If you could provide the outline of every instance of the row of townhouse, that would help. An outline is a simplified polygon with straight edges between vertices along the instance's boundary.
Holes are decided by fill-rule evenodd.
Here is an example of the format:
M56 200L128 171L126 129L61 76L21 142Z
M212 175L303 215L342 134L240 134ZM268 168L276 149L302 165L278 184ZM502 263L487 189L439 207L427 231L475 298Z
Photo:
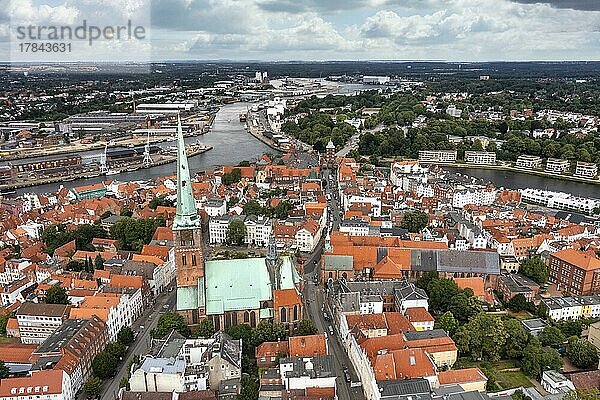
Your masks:
M546 308L548 317L555 321L576 320L582 318L600 318L600 295L594 295L592 296L568 297L553 297L542 299L542 303Z
M227 242L227 232L230 224L234 221L242 221L246 228L245 237L244 241L247 245L263 247L267 245L273 231L272 221L270 218L262 216L228 215L224 215L217 217L212 217L209 222L209 244L222 244Z

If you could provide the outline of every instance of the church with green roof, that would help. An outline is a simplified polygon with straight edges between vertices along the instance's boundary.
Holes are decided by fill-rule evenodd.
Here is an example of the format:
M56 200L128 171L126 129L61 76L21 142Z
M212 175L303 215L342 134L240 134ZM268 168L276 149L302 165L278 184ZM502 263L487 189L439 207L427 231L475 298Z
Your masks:
M278 257L274 240L269 243L267 257L224 260L205 260L203 248L201 219L196 209L180 120L178 116L177 150L177 190L176 215L172 225L177 276L177 312L183 315L189 325L198 325L202 320L210 319L217 330L225 330L231 326L244 323L254 327L263 320L279 323L292 331L298 322L302 320L304 312L301 297L301 287L302 281L290 256Z

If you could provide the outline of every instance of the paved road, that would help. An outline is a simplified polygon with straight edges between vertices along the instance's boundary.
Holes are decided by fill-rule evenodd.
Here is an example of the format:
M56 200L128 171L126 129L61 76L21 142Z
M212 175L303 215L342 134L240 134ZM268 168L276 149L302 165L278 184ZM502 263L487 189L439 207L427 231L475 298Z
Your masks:
M319 283L320 273L320 262L323 249L325 233L311 256L307 258L304 271L305 285L304 290L305 306L310 318L314 321L319 332L325 332L328 337L329 353L334 356L334 366L337 377L338 399L345 400L365 399L361 388L351 388L345 378L343 368L348 367L353 381L359 381L354 369L345 352L332 322L331 321L332 313L325 301L325 294L323 288ZM334 170L330 176L328 172L324 175L328 181L325 191L331 195L329 203L332 226L334 230L339 226L340 218L337 197L337 183ZM330 334L333 329L334 335Z
M129 362L134 355L144 355L149 348L150 342L150 332L156 325L160 314L169 311L173 311L176 301L176 289L169 292L165 292L158 296L155 302L146 308L141 316L133 323L131 327L135 332L139 332L134 343L129 349L124 360L120 366L119 370L113 379L105 381L101 396L101 400L113 400L117 397L119 389L119 384L122 378L126 376L128 372L127 369ZM175 286L172 283L171 287Z

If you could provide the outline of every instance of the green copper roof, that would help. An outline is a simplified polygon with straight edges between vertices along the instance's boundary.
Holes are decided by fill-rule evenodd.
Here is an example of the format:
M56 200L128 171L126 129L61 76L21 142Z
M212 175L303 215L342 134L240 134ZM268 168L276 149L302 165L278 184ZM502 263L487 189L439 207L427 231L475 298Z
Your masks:
M298 273L292 262L291 258L288 256L282 258L282 264L280 270L280 289L290 289L295 288L295 285L300 282L301 278Z
M262 301L272 300L271 282L264 258L250 258L248 259L220 260L207 261L205 265L206 280L207 284L206 291L206 315L221 314L226 311L236 310L259 309Z
M173 224L173 229L183 229L195 227L199 227L201 224L195 205L195 200L193 194L190 175L182 130L180 118L178 114L177 145L177 194L176 215Z
M324 255L323 260L324 258L324 270L342 270L349 271L353 270L353 256L337 255Z
M186 287L177 287L177 311L198 309L198 286L190 286Z

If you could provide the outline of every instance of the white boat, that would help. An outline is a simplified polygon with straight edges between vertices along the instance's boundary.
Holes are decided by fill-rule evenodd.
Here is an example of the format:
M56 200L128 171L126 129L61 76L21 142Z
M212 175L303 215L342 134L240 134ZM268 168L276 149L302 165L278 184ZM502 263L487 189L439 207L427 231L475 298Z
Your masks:
M110 170L106 172L106 176L116 175L120 173L122 171L116 170Z

